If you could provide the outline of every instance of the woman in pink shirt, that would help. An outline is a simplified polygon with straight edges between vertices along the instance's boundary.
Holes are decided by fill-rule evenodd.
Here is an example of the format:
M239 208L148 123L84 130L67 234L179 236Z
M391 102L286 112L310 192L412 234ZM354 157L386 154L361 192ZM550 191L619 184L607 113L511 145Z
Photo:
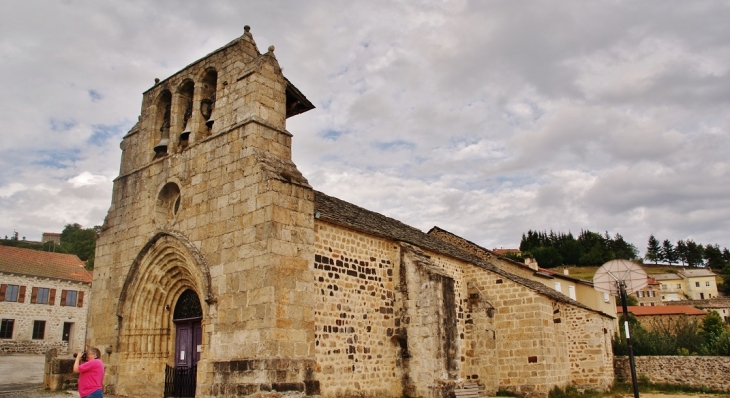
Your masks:
M103 398L102 389L103 388L104 366L100 358L101 354L98 349L93 347L86 350L86 355L85 362L80 364L83 355L80 351L76 356L75 362L73 368L73 373L79 373L78 390L81 398Z

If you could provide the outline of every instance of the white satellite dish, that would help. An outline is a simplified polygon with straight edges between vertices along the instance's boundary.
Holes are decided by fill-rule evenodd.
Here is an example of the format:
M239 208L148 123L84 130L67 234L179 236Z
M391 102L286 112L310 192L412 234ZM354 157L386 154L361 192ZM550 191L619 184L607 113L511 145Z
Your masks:
M628 260L622 259L617 259L605 263L594 274L593 281L595 289L616 296L620 296L621 284L623 283L626 293L629 294L641 289L647 285L647 275L641 266Z
M638 384L637 379L629 324L628 320L627 295L647 286L647 275L641 266L628 260L621 259L617 260L612 260L602 265L593 277L594 289L614 295L620 296L623 308L625 335L627 343L634 395L635 398L639 398Z

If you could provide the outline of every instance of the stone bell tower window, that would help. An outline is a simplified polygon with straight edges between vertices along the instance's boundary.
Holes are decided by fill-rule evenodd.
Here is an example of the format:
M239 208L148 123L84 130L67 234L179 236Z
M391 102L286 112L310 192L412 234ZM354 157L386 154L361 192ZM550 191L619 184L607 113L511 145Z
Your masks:
M171 113L172 95L167 89L161 93L157 103L155 123L155 137L159 137L154 147L155 158L161 157L167 154L169 145L169 136L171 117Z
M182 116L181 124L182 130L177 131L181 131L178 138L178 144L183 148L188 146L190 137L192 130L192 123L194 83L190 80L188 80L179 88L179 99L176 114Z
M217 72L214 70L208 70L205 75L202 81L201 100L200 111L206 126L210 132L211 131L218 115L215 109L217 86Z

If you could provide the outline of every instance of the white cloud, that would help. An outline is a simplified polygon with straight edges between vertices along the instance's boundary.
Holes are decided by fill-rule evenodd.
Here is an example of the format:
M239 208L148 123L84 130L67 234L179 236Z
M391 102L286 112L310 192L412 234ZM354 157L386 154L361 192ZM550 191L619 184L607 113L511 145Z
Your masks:
M156 77L164 78L233 39L249 24L260 49L272 44L287 76L318 108L289 120L295 162L315 188L426 230L435 224L488 247L515 246L526 229L617 231L642 249L649 234L672 240L691 237L697 241L730 246L725 236L730 182L730 80L729 7L715 2L678 2L604 3L573 1L558 3L438 1L400 2L376 0L369 2L222 1L213 3L165 1L104 3L89 1L36 2L12 1L0 2L0 115L4 131L0 138L0 235L17 230L31 238L74 221L86 226L100 224L110 203L111 182L119 170L119 140L137 120L142 94Z

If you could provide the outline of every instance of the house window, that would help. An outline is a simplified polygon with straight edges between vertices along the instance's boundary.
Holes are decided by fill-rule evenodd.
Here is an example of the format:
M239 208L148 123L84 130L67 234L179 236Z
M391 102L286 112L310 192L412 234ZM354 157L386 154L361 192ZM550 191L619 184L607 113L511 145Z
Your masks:
M18 300L18 294L19 286L17 285L7 285L5 295L5 301L12 302L17 302Z
M575 286L568 286L569 292L569 296L571 299L576 300Z
M667 290L667 286L666 284L662 284L661 287L661 289L666 291Z
M700 282L695 282L696 287L700 287Z
M33 328L32 339L37 339L41 340L44 339L46 321L42 320L35 320L34 323Z
M0 338L3 339L11 339L12 337L14 325L14 319L2 319L0 323Z
M644 303L643 302L638 304L640 304L640 306L644 306Z
M610 302L610 298L609 294L604 292L604 301L605 303L609 303Z
M37 292L36 299L35 303L40 304L48 304L49 298L49 289L47 288L37 288Z
M561 283L559 282L555 282L554 285L555 290L559 292L561 292Z
M676 284L676 288L681 290L681 284Z
M705 285L706 287L710 287L711 285L710 281L706 281Z
M650 306L655 306L655 304L656 303L652 302L651 301Z
M67 306L76 306L77 298L77 291L69 290L70 291L66 291L66 297L64 301L64 305Z
M642 291L637 291L637 297L641 298L644 297L644 292Z
M655 292L653 291L648 291L648 297L655 297Z

